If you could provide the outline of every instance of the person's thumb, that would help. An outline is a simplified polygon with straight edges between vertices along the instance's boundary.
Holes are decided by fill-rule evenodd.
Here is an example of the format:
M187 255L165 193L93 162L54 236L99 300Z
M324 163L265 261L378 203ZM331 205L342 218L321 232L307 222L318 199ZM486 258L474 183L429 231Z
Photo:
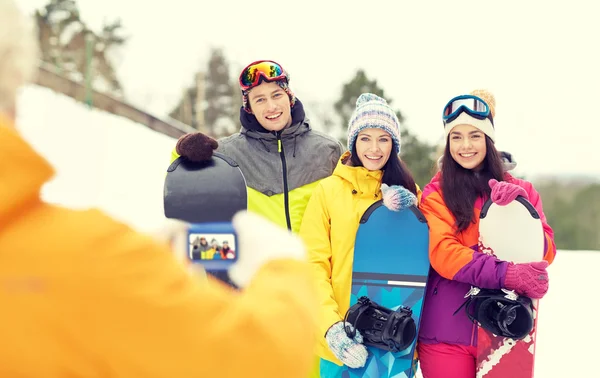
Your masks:
M259 268L268 261L289 258L301 260L306 260L306 252L301 239L285 229L256 214L245 211L240 211L233 217L232 222L237 235L238 251L236 252L238 259L230 269L229 274L231 280L241 287L246 286Z
M545 270L548 266L549 265L547 261L543 260L544 261L535 262L531 263L531 265L534 269L539 270Z
M191 262L188 254L189 243L188 238L188 232L189 224L180 220L172 219L168 218L162 225L162 226L151 233L155 240L159 242L168 244L177 260L185 266L189 271L206 280L206 272L202 264L194 263Z

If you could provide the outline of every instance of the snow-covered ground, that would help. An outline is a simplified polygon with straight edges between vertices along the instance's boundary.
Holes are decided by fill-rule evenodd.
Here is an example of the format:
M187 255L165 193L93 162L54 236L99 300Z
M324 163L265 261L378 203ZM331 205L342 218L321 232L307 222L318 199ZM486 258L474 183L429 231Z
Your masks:
M27 87L20 96L18 126L27 139L55 166L58 175L44 189L43 196L49 201L77 208L96 206L142 231L149 231L160 227L164 221L162 193L165 173L176 140L125 119L87 107L65 96L57 94L45 88ZM594 282L600 263L600 251L559 251L556 261L550 268L551 286L550 292L540 303L539 329L537 347L536 378L571 377L595 377L592 368L596 353L596 341L599 335L596 309L600 310L596 300Z
M150 231L160 227L165 219L163 211L163 184L171 153L177 140L126 119L97 109L91 109L67 96L57 94L50 89L34 86L25 89L19 96L17 126L22 133L56 168L56 177L44 188L43 197L48 201L78 208L93 206L101 208L121 220L143 231Z

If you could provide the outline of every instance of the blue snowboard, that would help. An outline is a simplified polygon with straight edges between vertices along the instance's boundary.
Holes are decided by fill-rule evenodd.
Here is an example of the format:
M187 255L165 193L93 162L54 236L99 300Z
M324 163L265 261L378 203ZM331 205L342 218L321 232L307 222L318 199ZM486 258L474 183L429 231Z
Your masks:
M418 330L430 265L428 253L429 243L429 230L425 217L415 206L397 213L387 209L381 200L369 207L361 219L355 242L350 306L356 303L361 296L365 296L382 306L395 310L401 305L410 308ZM371 378L391 377L398 378L415 377L416 365L413 360L417 339L404 351L394 353L368 346L369 356L364 368L352 369L345 366L341 367L325 360L321 360L321 370L324 376L333 377L352 378L356 377Z

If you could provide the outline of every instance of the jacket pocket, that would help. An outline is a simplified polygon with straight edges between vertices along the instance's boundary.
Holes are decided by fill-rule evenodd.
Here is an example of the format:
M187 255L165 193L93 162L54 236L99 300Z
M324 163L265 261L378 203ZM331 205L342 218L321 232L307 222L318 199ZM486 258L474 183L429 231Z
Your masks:
M441 277L438 275L436 275L432 281L430 285L431 285L431 295L437 295L438 291L439 283L440 285Z

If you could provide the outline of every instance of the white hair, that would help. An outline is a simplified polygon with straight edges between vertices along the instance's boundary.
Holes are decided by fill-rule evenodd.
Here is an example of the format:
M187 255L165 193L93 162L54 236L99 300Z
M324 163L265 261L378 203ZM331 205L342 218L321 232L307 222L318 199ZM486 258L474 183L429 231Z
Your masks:
M0 0L0 113L12 110L16 101L17 92L19 88L33 79L37 69L37 62L39 55L39 50L36 35L33 26L33 17L25 15L18 7L15 0Z

